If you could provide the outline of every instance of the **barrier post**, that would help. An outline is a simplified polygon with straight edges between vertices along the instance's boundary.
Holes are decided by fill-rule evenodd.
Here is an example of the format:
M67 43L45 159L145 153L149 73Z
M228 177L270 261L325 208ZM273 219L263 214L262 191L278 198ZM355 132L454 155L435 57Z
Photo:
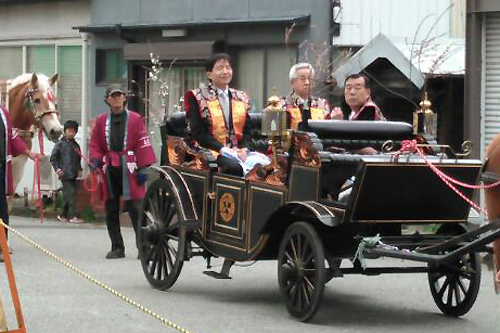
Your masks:
M4 223L0 218L0 246L4 259L5 268L7 273L8 280L15 312L18 325L19 328L17 330L7 331L0 331L0 333L26 333L26 329L25 326L19 298L17 288L14 277L10 255L8 249L6 235L5 230Z

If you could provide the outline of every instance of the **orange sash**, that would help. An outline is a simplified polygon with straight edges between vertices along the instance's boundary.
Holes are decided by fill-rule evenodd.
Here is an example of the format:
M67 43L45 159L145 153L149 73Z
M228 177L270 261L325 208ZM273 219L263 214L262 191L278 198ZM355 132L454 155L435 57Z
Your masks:
M210 114L212 129L212 134L216 140L220 142L221 144L226 145L229 138L228 135L228 129L226 122L219 100L208 101L208 107ZM231 110L234 130L237 140L241 140L243 137L243 133L246 121L246 106L244 102L238 100L232 99L231 102Z
M288 110L290 113L291 117L290 128L293 129L298 129L298 124L303 121L302 120L301 112L299 108L297 107L289 107ZM319 108L311 107L310 109L311 115L311 119L314 120L324 120L324 110Z

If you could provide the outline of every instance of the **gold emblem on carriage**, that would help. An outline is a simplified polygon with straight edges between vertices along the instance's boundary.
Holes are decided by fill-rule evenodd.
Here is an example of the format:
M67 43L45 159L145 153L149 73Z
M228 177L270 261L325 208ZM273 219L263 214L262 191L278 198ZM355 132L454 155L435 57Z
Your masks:
M227 223L228 222L233 218L235 210L235 201L233 196L229 193L224 193L221 198L219 203L220 215L222 217L223 221Z

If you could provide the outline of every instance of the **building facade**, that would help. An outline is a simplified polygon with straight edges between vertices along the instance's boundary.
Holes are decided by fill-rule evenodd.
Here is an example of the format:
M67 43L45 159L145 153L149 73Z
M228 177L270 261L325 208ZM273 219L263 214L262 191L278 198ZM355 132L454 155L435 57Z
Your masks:
M82 124L85 107L85 92L84 83L85 63L84 59L85 41L79 32L73 29L73 25L82 25L90 23L90 1L74 0L44 1L40 0L27 1L13 0L0 0L0 83L4 83L24 73L42 73L49 77L56 73L60 75L54 88L58 98L57 105L63 122L72 118ZM55 190L58 186L57 177L48 162L44 160L42 167L42 185L45 190ZM31 189L33 178L33 163L28 161L24 170L24 175L16 191L21 194L24 188ZM53 143L45 139L44 145L46 154L50 154ZM33 150L38 151L38 140L34 139L33 144ZM82 139L83 130L78 138L81 144L86 141Z
M467 69L465 86L466 110L466 125L465 129L467 138L475 143L480 143L474 151L476 157L484 158L484 151L489 143L500 131L500 2L496 0L467 0L467 26L466 65Z

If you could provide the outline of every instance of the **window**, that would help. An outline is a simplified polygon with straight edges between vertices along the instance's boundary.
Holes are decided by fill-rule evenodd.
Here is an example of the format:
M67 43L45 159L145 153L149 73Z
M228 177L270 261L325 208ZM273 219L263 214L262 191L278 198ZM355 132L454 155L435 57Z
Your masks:
M22 74L23 66L23 52L21 46L17 47L0 47L0 80L5 80L12 79Z
M118 49L101 49L96 51L96 83L106 83L127 82L127 64L124 60L121 51Z
M40 73L50 77L55 73L55 49L54 45L39 45L35 46L27 46L27 71L31 73Z
M273 95L282 96L290 93L289 73L290 67L294 64L295 56L292 52L283 47L266 47L242 49L238 52L236 73L237 77L236 87L248 93L252 101L252 108L251 112L259 112L265 107L267 99Z

